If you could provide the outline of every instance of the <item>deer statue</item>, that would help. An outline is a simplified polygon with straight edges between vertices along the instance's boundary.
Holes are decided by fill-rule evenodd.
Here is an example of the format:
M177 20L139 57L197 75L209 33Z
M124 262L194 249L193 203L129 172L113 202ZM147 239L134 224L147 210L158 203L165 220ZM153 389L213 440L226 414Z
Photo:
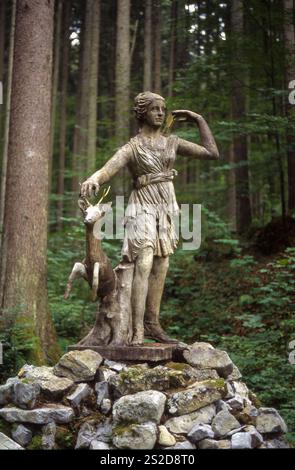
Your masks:
M93 231L95 223L102 219L107 212L111 209L111 202L105 203L101 202L107 195L111 187L103 191L103 194L97 204L93 205L85 198L79 198L78 204L82 212L86 231L86 258L81 262L76 262L69 277L64 295L65 300L68 298L74 281L77 277L82 277L87 281L92 292L92 301L99 300L98 305L95 323L91 331L76 345L84 347L113 345L126 345L130 343L132 336L132 323L131 292L134 267L133 263L121 263L113 270L111 262L103 250L102 246L101 239L96 237Z
M93 230L95 223L101 219L111 208L111 202L102 204L102 200L106 197L110 189L110 186L103 194L97 204L93 205L85 198L79 198L78 204L82 212L86 231L86 257L82 262L76 262L68 279L64 297L66 300L68 298L74 281L77 277L83 277L88 283L92 291L92 301L95 301L99 298L103 298L112 292L115 288L116 278L110 261L102 248L101 240L95 237Z

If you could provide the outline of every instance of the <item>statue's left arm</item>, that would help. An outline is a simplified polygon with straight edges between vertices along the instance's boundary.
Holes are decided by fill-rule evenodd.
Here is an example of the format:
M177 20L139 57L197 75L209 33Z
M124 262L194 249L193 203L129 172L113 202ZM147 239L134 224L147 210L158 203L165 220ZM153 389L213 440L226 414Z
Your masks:
M209 159L216 160L220 159L220 155L214 138L210 129L207 123L204 118L200 115L191 111L183 110L172 111L172 114L176 119L188 121L195 122L199 130L202 145L199 145L192 142L187 141L183 139L179 139L178 144L177 153L184 156L192 157L198 159L203 159L207 160Z

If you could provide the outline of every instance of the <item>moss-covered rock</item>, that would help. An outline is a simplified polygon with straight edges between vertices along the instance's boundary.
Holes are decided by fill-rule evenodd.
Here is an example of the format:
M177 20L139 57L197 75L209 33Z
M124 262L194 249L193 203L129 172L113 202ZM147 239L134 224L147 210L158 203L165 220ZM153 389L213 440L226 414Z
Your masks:
M110 387L116 398L142 391L149 390L165 391L171 389L183 388L195 380L195 374L189 368L189 366L181 369L176 367L175 368L162 366L158 366L153 368L131 367L122 371L118 375L110 376L109 381Z
M225 383L223 379L214 379L201 382L196 382L195 385L183 391L177 392L172 394L167 403L167 409L170 414L178 416L195 411L219 400L225 395Z

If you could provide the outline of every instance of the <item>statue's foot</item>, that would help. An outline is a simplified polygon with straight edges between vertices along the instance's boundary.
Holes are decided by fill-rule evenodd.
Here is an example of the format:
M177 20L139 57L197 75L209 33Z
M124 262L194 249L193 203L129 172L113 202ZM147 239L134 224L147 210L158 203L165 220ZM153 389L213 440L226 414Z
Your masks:
M146 321L144 325L145 329L144 330L144 334L146 338L153 339L161 343L172 343L176 344L180 342L179 341L175 339L169 337L158 322L152 322Z
M131 345L136 346L143 345L144 341L144 333L143 329L135 329L135 330L131 343Z

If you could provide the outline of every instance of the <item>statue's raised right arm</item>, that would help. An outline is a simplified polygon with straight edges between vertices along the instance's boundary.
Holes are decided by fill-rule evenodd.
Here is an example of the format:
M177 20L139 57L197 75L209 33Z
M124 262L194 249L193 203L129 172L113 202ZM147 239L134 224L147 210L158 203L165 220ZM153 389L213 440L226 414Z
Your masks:
M200 115L191 111L185 110L176 110L171 113L176 120L194 122L197 124L199 131L201 139L201 145L196 144L179 138L177 153L184 156L192 157L198 159L209 159L216 160L220 159L220 155L214 138L210 129L207 123L204 118Z

